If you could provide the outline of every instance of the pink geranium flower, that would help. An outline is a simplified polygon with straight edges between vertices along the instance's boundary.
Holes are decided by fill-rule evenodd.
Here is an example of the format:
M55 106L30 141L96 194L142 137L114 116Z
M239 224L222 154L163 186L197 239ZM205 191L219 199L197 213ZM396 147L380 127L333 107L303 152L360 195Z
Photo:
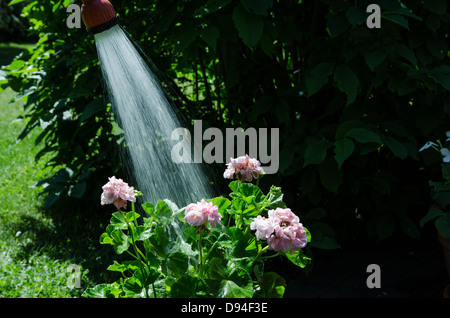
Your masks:
M247 155L241 156L234 159L230 158L231 162L227 164L227 168L223 174L224 178L228 179L232 179L235 177L239 180L243 182L247 181L248 182L252 180L253 178L257 179L261 175L265 173L260 163L257 159L251 158Z
M186 207L185 212L185 220L188 224L196 226L201 226L207 222L211 223L211 226L215 228L217 222L221 225L220 221L221 215L218 211L218 207L211 202L207 202L202 199L200 202L190 204Z
M251 230L256 230L255 234L257 239L260 240L266 240L273 234L275 227L271 219L266 218L261 216L262 215L258 215L250 225Z
M125 182L121 179L118 179L113 176L109 178L109 182L102 187L103 192L101 195L101 204L103 205L110 204L114 204L117 209L126 208L127 204L127 201L136 202L135 192L133 188L132 188Z
M259 216L250 224L250 228L256 231L256 238L259 240L267 240L270 249L275 251L288 252L292 254L306 246L307 242L307 235L303 225L299 222L299 218L289 209L284 209L278 208L275 210L268 210L268 218Z

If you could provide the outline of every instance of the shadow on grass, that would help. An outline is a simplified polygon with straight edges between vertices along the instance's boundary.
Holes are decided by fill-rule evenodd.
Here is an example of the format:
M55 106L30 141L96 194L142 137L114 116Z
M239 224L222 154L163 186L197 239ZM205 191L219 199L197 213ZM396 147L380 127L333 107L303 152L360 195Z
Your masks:
M4 66L8 65L13 61L16 56L23 52L27 48L26 45L16 45L12 46L3 44L0 44L0 66Z
M86 271L86 277L82 277L82 288L93 287L93 285L117 280L117 274L106 270L108 266L112 264L114 259L119 260L121 256L116 254L111 246L99 244L99 238L105 227L105 216L98 215L98 211L90 211L86 209L81 217L76 206L68 204L65 208L44 209L41 205L35 216L31 215L26 215L16 222L9 224L9 230L16 234L18 250L14 258L18 261L22 259L27 259L30 255L43 254L53 259L80 266L82 273ZM41 216L49 218L50 222Z

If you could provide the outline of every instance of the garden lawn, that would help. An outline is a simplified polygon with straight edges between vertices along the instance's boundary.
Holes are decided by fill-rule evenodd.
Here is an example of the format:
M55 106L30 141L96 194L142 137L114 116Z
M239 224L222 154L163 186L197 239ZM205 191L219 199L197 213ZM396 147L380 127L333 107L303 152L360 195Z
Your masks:
M0 298L19 297L68 297L79 296L83 290L68 288L68 279L71 274L67 269L71 262L61 257L55 257L57 247L53 244L56 233L51 218L46 216L42 208L43 200L37 196L41 189L32 186L45 176L44 161L37 163L33 160L39 148L34 146L36 137L40 131L35 131L19 142L17 138L26 124L26 119L20 119L25 113L23 107L24 101L17 97L17 93L9 88L0 93L0 241ZM7 65L26 45L0 44L0 62Z

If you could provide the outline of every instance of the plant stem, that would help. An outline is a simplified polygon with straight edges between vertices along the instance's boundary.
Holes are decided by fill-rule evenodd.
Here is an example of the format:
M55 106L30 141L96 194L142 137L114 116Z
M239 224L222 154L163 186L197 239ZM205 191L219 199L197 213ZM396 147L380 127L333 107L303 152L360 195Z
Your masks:
M126 251L127 253L134 258L139 261L141 261L144 265L148 265L146 264L140 259L141 258L137 256L131 252L127 250Z
M240 215L241 226L242 230L244 227L244 221L243 212L242 209Z
M261 258L262 254L263 254L268 250L269 246L265 246L267 247L262 248L258 253L254 260L252 262L252 266Z
M261 206L262 206L259 210L257 215L259 215L262 211L263 210L266 208L264 205L266 201L269 198L270 194L270 190L269 192L265 197L263 201L261 202Z
M203 230L200 231L199 244L199 255L200 259L199 270L198 274L201 278L202 277L203 271L203 263L202 246L202 236Z
M276 257L282 254L279 253L281 252L277 252L276 254L265 256L260 257L263 259L268 259Z
M135 206L134 202L131 202L132 206L132 212L135 213L136 213L135 210ZM134 218L134 223L137 230L138 225L137 222L137 218Z
M219 240L224 236L226 235L223 232L217 239L216 241L211 247L206 255L204 259L205 261L205 265L207 261L208 260L211 253L216 247L219 243Z
M146 263L142 261L141 256L146 260L146 258L136 245L136 243L134 237L134 233L131 227L131 226L123 212L119 209L119 211L126 223L129 231L130 231L132 240L132 244L135 251L135 253L138 257L140 261L141 261L145 264Z

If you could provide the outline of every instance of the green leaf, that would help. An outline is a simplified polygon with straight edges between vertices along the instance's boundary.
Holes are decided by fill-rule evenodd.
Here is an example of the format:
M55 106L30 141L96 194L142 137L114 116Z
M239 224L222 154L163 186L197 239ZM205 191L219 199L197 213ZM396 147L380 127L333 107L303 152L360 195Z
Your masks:
M347 95L347 106L355 101L357 94L357 89L359 85L359 80L357 76L352 69L345 65L337 65L334 74L334 79L337 84L338 88Z
M343 138L343 139L335 141L334 146L335 146L334 153L335 151L335 155L334 157L338 165L339 170L340 169L343 163L353 152L355 148L354 144L352 140L347 138Z
M309 74L305 79L305 83L307 92L308 92L308 96L311 96L318 92L328 81L329 77L334 71L334 64L330 63L322 62L313 68Z
M239 197L243 199L247 204L254 203L259 203L263 201L264 197L264 195L262 191L255 185L251 183L242 183L241 181L237 180L230 183L229 186L233 191L233 192L234 193L230 194L233 198Z
M150 203L146 203L143 205L144 211L154 218L155 221L161 223L159 224L163 226L167 225L171 223L173 218L174 211L179 209L171 202L167 200L158 200L156 207Z
M388 52L384 47L380 47L373 51L374 52L369 52L363 53L366 63L371 70L374 71L375 67L382 63L387 57L388 56Z
M239 285L235 282L231 280L222 280L219 287L217 297L222 298L251 298L253 294L253 289L252 282L248 280L247 284L243 285Z
M400 222L398 222L403 232L415 239L419 239L421 234L416 224L411 218L406 215L406 210L405 212L401 211L403 212L397 212L396 215L399 221Z
M28 1L26 0L13 0L7 5L11 6L15 4L22 3L20 2Z
M327 211L325 209L321 208L314 208L306 214L305 219L309 221L312 220L318 220L322 219L327 215Z
M106 229L106 232L101 235L100 239L100 243L103 244L108 244L113 245L114 249L117 254L121 254L127 250L128 250L130 244L127 235L123 233L121 229L117 229L112 225L108 225Z
M335 160L329 158L319 165L319 177L323 186L328 190L334 193L338 193L339 186L341 185L342 179L342 173L339 168Z
M114 213L113 213L111 218L110 223L116 229L127 229L127 224L125 220L120 212L116 212ZM125 216L129 223L140 217L140 215L134 212L130 211L131 212L124 213L122 212Z
M143 288L142 283L135 277L130 277L124 282L123 286L127 291L131 291L134 294L139 294L142 292Z
M153 233L146 242L150 243L150 250L163 259L167 259L168 256L177 249L176 242L169 240L163 228L161 227L157 227L153 229Z
M353 25L361 25L366 22L368 15L367 13L359 8L356 8L352 6L346 12L346 16L349 22Z
M121 264L114 260L114 263L107 268L107 270L111 271L124 272L128 270L133 271L133 272L139 268L140 268L140 262L136 260L132 261L125 261Z
M350 25L348 22L347 18L342 14L337 13L327 18L327 26L329 30L331 37L335 37L343 33Z
M446 214L447 213L440 209L430 209L428 213L420 220L420 227L423 227L426 223L442 216L445 216Z
M432 78L435 82L441 85L447 90L450 90L450 66L446 65L444 65L436 67L429 71L427 75Z
M252 111L249 118L252 122L256 121L258 117L259 116L268 112L269 112L278 101L278 99L274 96L268 95L264 95L257 99L252 108Z
M187 255L179 251L175 251L177 252L172 253L168 256L167 261L162 265L164 269L167 274L175 277L179 277L183 275L187 272L189 264L189 260Z
M199 291L199 286L201 290L201 287L205 285L202 280L195 276L188 275L184 275L177 279L171 287L171 294L170 294L172 298L190 298L195 296Z
M397 24L409 30L408 20L403 16L398 14L383 13L382 11L381 17L392 22Z
M283 202L283 198L284 194L281 192L281 188L273 186L271 186L268 199L267 200L268 204L266 203L265 205L267 209L286 208L286 204Z
M69 189L68 191L68 195L71 197L77 198L81 198L84 194L86 190L87 184L85 181L81 181L81 182L76 183L76 185L72 185Z
M378 218L376 225L376 231L379 240L385 239L389 237L395 232L396 226L396 222L393 214L389 213L387 213Z
M345 135L346 137L351 138L361 143L369 143L371 142L381 144L382 142L378 134L375 133L365 128L353 128L348 131Z
M215 297L222 298L248 298L252 297L254 292L252 279L246 271L238 267L232 262L228 262L227 264L223 264L222 259L214 258L207 265L212 267L209 271L210 277L216 280L210 283L211 291L215 293Z
M219 39L220 35L220 31L215 26L211 25L201 30L200 34L200 38L204 40L208 45L210 48L214 49L216 48L217 40Z
M226 211L227 208L231 205L231 201L228 199L224 197L216 197L209 201L213 203L213 205L214 205L218 207L218 212L223 216L225 215Z
M450 239L450 214L448 213L444 216L442 216L436 219L435 224L436 228L441 236L447 239Z
M438 15L442 15L446 13L447 7L447 1L445 0L434 0L432 1L424 1L423 3L424 7L431 11L431 12L436 14Z
M406 147L399 141L389 136L385 137L386 142L386 146L390 149L395 156L401 159L406 159L408 155L408 152Z
M261 281L258 282L263 291L261 297L266 298L283 298L286 286L286 282L283 277L278 274L274 272L265 272L262 277Z
M238 31L239 35L243 40L246 45L251 48L255 47L259 42L261 38L263 31L263 22L262 17L248 12L243 6L239 4L234 9L232 18L235 26Z
M248 12L259 15L267 15L267 13L268 9L272 7L273 4L273 0L239 0L242 5Z
M450 192L446 191L445 192L441 192L433 193L432 196L432 200L438 204L438 205L444 209L445 209L449 208L450 204Z
M83 112L80 117L80 120L81 122L86 120L95 114L100 112L104 110L105 109L105 105L101 99L96 99L94 100L88 104L86 106Z
M143 203L141 206L147 214L151 216L155 214L155 205L149 202L145 202L147 203Z
M320 248L325 249L337 249L341 248L341 247L336 240L334 231L328 224L321 222L312 222L308 227L314 235L311 240L309 244L312 247Z
M212 279L219 280L225 279L229 276L231 269L226 266L227 265L225 260L217 257L213 257L208 261L206 271L207 272L207 276Z
M191 44L195 41L198 35L198 31L196 29L196 24L190 21L187 22L175 28L174 29L171 37L174 43L174 47L175 51L182 53L188 49Z
M220 10L224 7L228 5L232 0L208 0L206 4L202 7L198 9L193 13L196 14L200 14L207 15L215 12Z
M242 182L238 180L236 180L229 183L229 188L234 192L238 192L238 187L239 189L240 185Z
M323 162L326 156L327 152L327 150L331 145L329 142L312 139L308 144L308 145L305 151L304 158L304 163L303 167L305 167L311 164L319 164Z
M337 242L335 237L333 237L326 235L318 234L320 235L315 235L313 240L312 240L310 245L313 247L318 248L329 250L339 249L342 248Z
M413 51L405 45L403 44L396 44L395 47L395 52L402 57L408 60L413 66L417 65L417 60L415 55Z
M148 225L140 225L135 229L137 237L135 238L139 241L142 241L147 239L151 236L152 232L152 230L150 226Z
M156 269L146 266L147 267L140 268L134 273L133 277L134 277L139 280L140 283L142 287L146 287L150 285L156 281L161 275Z
M227 232L231 241L231 248L228 252L228 254L236 258L242 258L248 256L255 256L256 254L255 236L251 234L244 235L244 233L238 228L234 227L228 227Z
M87 289L83 294L83 297L92 298L116 298L120 294L120 290L118 288L111 284L99 284L92 288Z
M285 253L285 257L291 261L292 263L301 268L305 268L307 265L311 260L311 258L310 258L305 255L304 255L303 251L299 250L301 251L297 251L293 254L291 254L288 252Z

